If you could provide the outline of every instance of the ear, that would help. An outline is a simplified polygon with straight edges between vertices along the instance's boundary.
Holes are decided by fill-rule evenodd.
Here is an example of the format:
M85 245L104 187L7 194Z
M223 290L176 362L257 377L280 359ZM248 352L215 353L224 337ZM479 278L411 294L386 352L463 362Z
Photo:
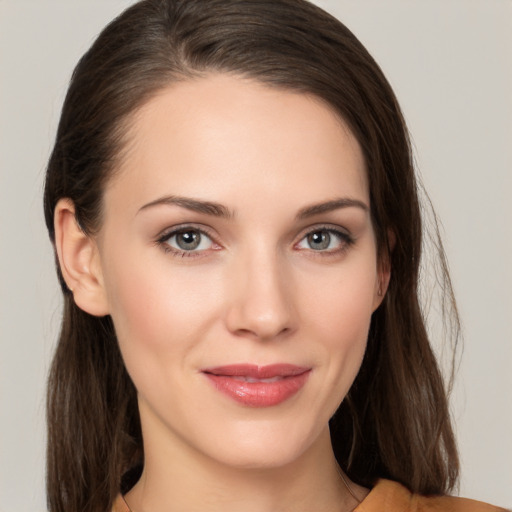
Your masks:
M387 249L384 254L383 253L378 264L378 268L375 288L373 310L374 311L379 307L383 300L389 285L391 274L391 254L395 246L396 238L393 231L389 230L388 233L388 242Z
M55 242L57 254L61 271L68 288L72 291L75 303L80 309L94 316L104 316L109 314L108 302L104 286L98 249L96 241L82 230L76 220L74 203L69 199L61 199L57 204L54 214Z

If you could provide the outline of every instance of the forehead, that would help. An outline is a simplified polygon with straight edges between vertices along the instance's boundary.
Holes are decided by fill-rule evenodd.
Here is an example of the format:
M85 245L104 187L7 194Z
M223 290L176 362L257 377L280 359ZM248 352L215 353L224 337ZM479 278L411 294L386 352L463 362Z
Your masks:
M220 74L176 83L158 92L131 118L125 152L116 174L106 191L106 202L121 195L125 206L135 207L165 194L172 194L235 202L245 196L246 200L257 195L267 195L269 200L276 200L283 191L298 202L309 202L341 195L357 196L362 200L369 200L365 164L359 144L347 126L325 102L313 96L268 86L248 79Z

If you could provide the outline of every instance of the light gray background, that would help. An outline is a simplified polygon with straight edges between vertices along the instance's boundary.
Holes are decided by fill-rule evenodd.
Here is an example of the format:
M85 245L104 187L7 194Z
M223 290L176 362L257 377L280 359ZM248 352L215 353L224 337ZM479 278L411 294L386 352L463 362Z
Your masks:
M508 0L320 0L316 2L339 17L364 43L384 69L401 102L412 133L423 178L444 225L446 245L465 330L465 347L454 394L453 409L462 456L461 495L512 507L512 326L512 199L512 2ZM53 258L42 221L42 181L65 89L73 66L101 28L131 0L0 0L0 340L0 512L32 512L45 510L44 485L44 396L45 378L60 319L60 299L53 267Z

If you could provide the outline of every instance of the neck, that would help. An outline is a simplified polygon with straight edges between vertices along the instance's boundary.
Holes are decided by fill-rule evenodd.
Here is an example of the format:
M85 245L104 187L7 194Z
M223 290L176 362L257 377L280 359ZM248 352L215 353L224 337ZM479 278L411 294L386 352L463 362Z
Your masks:
M365 494L364 490L348 481L344 482L333 455L327 427L310 449L292 462L284 465L254 468L243 468L227 466L202 454L192 453L184 445L181 454L175 448L165 454L161 444L153 446L145 444L145 464L143 473L139 481L127 495L126 500L132 512L193 512L197 511L220 512L282 512L292 510L296 512L341 512L353 510Z

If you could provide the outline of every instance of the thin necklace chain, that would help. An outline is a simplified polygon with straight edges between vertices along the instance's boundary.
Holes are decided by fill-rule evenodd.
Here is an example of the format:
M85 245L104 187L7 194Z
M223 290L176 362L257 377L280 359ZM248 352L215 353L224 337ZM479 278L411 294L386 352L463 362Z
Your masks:
M361 500L357 497L351 488L348 482L340 468L338 464L336 464L336 469L338 474L349 493L352 497L357 503L356 508L360 503L361 505ZM126 498L122 495L122 499L125 505L129 512L133 512L132 511L129 506L125 499Z

